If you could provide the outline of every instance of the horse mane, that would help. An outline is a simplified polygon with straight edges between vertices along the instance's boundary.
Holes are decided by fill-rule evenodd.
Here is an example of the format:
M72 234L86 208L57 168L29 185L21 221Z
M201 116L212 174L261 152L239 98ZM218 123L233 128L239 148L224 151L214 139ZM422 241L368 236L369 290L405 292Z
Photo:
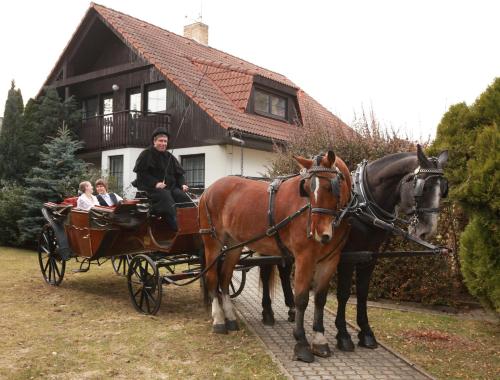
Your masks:
M403 152L399 153L395 153L381 158L371 162L368 164L367 169L371 174L377 173L378 181L383 180L393 176L398 175L402 173L407 173L415 168L418 161L417 156L415 152ZM394 165L398 165L400 167L395 168ZM387 174L391 173L391 175Z

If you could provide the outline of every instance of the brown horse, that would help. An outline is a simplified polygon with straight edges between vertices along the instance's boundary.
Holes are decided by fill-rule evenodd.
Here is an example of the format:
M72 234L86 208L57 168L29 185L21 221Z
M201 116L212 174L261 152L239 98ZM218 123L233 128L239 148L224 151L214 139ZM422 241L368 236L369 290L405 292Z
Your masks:
M345 207L350 199L351 181L347 165L331 151L312 160L301 157L294 157L302 168L301 173L284 181L275 195L274 220L281 221L295 214L293 219L277 232L283 244L294 256L296 268L294 283L296 310L296 325L293 333L297 343L294 350L296 359L312 363L315 355L326 357L332 354L324 336L323 311L330 280L336 269L342 249L349 231L349 225L340 219L341 209ZM199 205L199 221L205 248L206 265L211 266L224 248L238 245L237 249L227 251L218 272L216 264L206 273L206 285L212 304L213 330L217 333L225 333L229 330L237 330L238 326L229 295L229 284L243 245L264 255L285 256L286 249L282 251L272 233L264 234L268 231L269 210L268 206L270 194L267 183L238 177L225 177L212 184L202 195ZM304 314L308 304L310 287L314 280L315 304L313 329L315 333L311 349L304 330Z

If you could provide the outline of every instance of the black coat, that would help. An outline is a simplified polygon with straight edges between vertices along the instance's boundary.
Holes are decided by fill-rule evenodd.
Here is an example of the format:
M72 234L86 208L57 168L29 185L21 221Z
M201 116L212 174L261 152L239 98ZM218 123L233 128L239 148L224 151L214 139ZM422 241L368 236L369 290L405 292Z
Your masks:
M160 152L152 146L148 146L138 157L133 171L137 174L137 189L145 191L153 191L157 183L165 181L167 188L179 187L180 188L186 184L184 174L185 172L175 157L169 151Z

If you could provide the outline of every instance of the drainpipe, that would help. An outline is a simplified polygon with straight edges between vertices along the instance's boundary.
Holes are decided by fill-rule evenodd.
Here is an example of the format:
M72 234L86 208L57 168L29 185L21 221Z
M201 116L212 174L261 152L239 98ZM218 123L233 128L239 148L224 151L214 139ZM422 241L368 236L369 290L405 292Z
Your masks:
M243 176L243 165L244 163L243 158L244 160L243 151L243 146L245 145L245 141L241 139L234 136L231 136L231 140L239 144L240 144L241 154L240 163L241 161L240 175Z

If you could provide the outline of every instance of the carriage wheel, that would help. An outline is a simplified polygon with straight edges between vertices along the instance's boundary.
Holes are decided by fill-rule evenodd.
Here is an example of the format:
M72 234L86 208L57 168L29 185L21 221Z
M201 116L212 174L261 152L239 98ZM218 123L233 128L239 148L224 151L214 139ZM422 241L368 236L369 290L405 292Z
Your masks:
M145 314L156 314L160 308L162 295L162 279L159 275L159 271L155 262L148 256L142 254L134 256L130 263L128 270L127 277L129 293L132 303L137 310Z
M235 298L240 295L244 288L246 281L246 273L248 269L242 269L244 270L233 271L233 276L229 285L229 294L231 298ZM236 279L235 274L237 272L241 273L241 277Z
M57 286L62 282L65 271L66 263L57 252L58 245L54 230L50 225L45 225L42 230L39 240L38 249L38 256L40 268L45 281L50 285Z
M115 273L120 276L127 276L128 269L131 261L132 257L131 255L124 255L122 256L114 256L111 258L111 262Z

